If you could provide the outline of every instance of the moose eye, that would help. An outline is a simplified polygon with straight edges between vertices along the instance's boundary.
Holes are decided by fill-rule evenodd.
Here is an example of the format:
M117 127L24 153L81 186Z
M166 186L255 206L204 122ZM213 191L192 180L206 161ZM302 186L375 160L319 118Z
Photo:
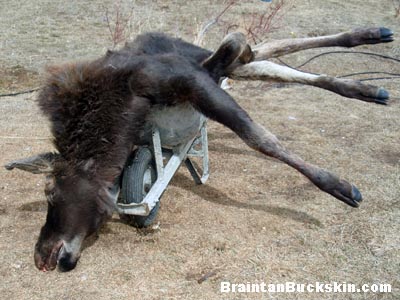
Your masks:
M45 191L46 198L48 203L51 205L53 205L53 204L55 193L54 191Z
M44 190L47 200L49 204L53 204L53 202L55 195L55 177L51 175L50 175L46 177L45 189Z

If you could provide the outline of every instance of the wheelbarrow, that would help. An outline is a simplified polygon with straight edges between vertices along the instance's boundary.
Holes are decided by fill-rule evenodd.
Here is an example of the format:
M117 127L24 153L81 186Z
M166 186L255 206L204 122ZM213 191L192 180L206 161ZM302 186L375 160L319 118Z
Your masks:
M207 181L209 174L208 156L207 119L189 104L185 104L174 107L161 107L155 110L149 117L142 135L144 139L133 152L126 164L119 182L120 192L116 205L116 209L122 219L135 227L147 227L153 222L158 212L161 197L173 177L183 162L188 169L196 184L202 184ZM202 169L195 166L190 158L197 157L202 160Z

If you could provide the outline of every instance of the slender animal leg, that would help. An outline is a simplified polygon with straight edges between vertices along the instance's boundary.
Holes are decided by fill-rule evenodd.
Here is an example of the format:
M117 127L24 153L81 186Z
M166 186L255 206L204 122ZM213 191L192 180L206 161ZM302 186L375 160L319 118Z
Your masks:
M337 78L325 75L312 74L300 71L284 66L279 65L268 61L255 61L250 63L240 66L233 70L228 76L233 79L240 80L269 80L281 82L301 83L329 90L346 97L353 98L368 102L374 102L380 104L386 104L389 97L389 93L385 89L371 85L365 84L357 80Z
M225 92L207 76L203 74L197 74L195 83L188 88L191 90L190 100L194 107L208 117L226 126L232 130L250 147L266 155L277 159L287 164L297 170L311 180L317 187L349 205L357 208L362 198L358 189L346 181L327 171L304 161L303 159L287 150L272 133L269 132L261 126L252 121L248 114Z
M346 32L333 35L305 38L286 39L282 40L270 41L265 42L253 47L255 54L255 60L263 60L274 57L278 57L284 55L311 48L340 46L338 47L353 47L365 44L372 44L389 42L393 41L393 31L387 28L382 27L378 28L361 28Z

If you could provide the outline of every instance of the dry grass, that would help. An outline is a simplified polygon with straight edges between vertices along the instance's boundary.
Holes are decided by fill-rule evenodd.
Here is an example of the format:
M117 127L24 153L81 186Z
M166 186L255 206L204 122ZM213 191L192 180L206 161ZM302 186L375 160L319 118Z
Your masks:
M309 161L332 170L355 183L363 193L365 200L360 209L352 209L320 192L305 179L284 165L254 153L226 129L215 123L210 124L211 177L205 186L195 186L186 170L180 170L164 195L159 218L160 228L152 231L138 231L121 223L116 215L104 228L98 240L88 245L77 268L66 275L56 272L42 274L33 265L33 247L46 214L42 177L23 173L1 171L0 228L0 294L2 299L283 299L398 299L400 279L400 223L400 144L400 106L397 99L385 107L348 99L314 88L298 86L275 89L261 89L265 85L236 83L230 92L255 119L269 128L291 149ZM46 64L69 59L81 59L98 55L108 47L107 30L100 7L112 3L104 1L5 1L0 8L1 63L4 71L20 65L30 72L38 72ZM280 32L273 33L274 38L331 33L363 25L384 25L400 32L398 21L393 15L392 1L323 1L296 1L295 7L287 14ZM49 137L47 122L40 116L32 94L0 99L1 156L0 163L51 149L50 141L36 138ZM394 290L392 294L308 294L220 295L218 286L222 280L234 282L295 282L334 281L357 283L392 283ZM136 10L143 12L144 21L139 30L158 29L191 39L196 23L219 6L211 1L188 2L170 1L135 1ZM307 66L311 71L337 74L368 70L399 72L399 65L364 57L325 57ZM399 46L397 41L391 44L362 47L368 50L391 55ZM286 61L296 65L317 51L310 51L304 54L289 56ZM399 99L399 81L380 82ZM250 2L239 5L242 12L260 8L262 2ZM211 34L207 41L211 48L218 42ZM25 81L21 80L15 88L25 89ZM239 16L241 11L230 11L232 17Z

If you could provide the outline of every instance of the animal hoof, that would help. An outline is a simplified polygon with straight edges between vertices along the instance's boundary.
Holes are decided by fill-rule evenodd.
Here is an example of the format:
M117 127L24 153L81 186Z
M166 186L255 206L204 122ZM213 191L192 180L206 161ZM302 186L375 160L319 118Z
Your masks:
M377 95L375 99L375 103L380 104L386 105L389 98L389 92L382 88L379 88Z
M362 201L362 196L360 192L355 186L350 184L346 181L345 182L344 180L340 182L341 185L331 193L333 196L347 204L353 207L359 207L359 206Z
M359 190L354 186L352 186L352 193L351 191L352 198L352 202L354 205L349 204L354 207L358 207L362 201L362 196Z
M379 28L380 32L380 41L383 42L392 42L394 40L393 35L393 31L391 29L383 27L381 27Z
M9 162L11 163L6 163L8 164L4 165L5 169L9 170L13 170L14 168L14 163L13 162Z

